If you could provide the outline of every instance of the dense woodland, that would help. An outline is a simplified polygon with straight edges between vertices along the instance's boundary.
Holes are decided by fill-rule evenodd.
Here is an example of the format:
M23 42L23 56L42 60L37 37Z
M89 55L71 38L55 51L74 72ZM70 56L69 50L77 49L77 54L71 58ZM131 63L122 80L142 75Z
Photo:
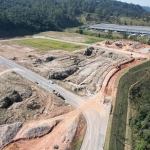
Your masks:
M147 13L141 6L137 5L129 4L111 0L0 0L0 30L5 31L10 31L16 29L25 29L29 31L36 32L51 30L61 30L65 28L72 27L80 26L83 22L80 18L80 16L84 14L85 16L85 20L96 20L97 22L106 21L110 22L111 19L112 21L114 16L118 23L120 22L119 18L123 16L137 18L143 18L147 17L148 20L150 20ZM91 18L91 13L94 17Z
M143 6L143 9L149 12L150 12L150 7L146 6Z
M147 77L143 79L131 89L130 94L130 98L132 109L132 115L133 115L130 120L130 124L133 132L133 140L134 150L150 150L150 92L149 94L150 88L150 78L149 73Z

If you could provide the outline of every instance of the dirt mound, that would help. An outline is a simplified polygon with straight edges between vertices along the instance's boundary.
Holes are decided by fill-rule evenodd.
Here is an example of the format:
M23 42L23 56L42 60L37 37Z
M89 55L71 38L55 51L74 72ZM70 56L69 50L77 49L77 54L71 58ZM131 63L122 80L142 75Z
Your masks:
M91 55L94 49L94 47L90 47L88 48L84 51L84 55L89 56Z
M0 125L0 148L1 148L7 144L14 138L17 133L21 128L23 125L23 123L21 122L16 122L18 123L8 124Z
M32 128L30 128L24 133L23 138L28 138L39 137L44 135L48 133L51 129L51 127L49 125L45 124L42 124L35 126Z
M29 81L25 79L13 71L9 70L0 76L0 124L14 123L19 121L23 122L28 120L37 119L41 117L41 116L45 117L50 116L56 116L60 114L66 113L71 110L67 108L69 107L64 105L66 105L64 101L57 97L42 89L41 89ZM57 111L60 110L62 111Z
M142 43L133 41L125 40L114 40L116 41L113 41L109 42L111 41L100 42L96 42L95 45L99 45L112 48L119 49L121 50L133 52L133 51L139 53L139 50L146 48L148 48L149 50L150 46ZM142 51L140 51L140 53L145 53Z
M13 92L7 93L5 96L4 93L0 99L0 108L6 108L13 104L13 103L17 102L21 102L22 100L22 99L19 93L15 90L11 91Z
M56 71L52 72L50 72L47 78L50 79L54 79L61 80L66 78L76 72L78 69L77 67L74 67L70 68L68 70L68 67L65 71L64 69L57 72Z
M95 48L93 47L89 47L89 48L72 53L69 53L65 51L61 51L61 53L57 51L52 51L49 53L36 57L36 56L31 58L27 56L26 60L21 59L19 60L18 58L18 63L25 66L32 70L49 79L54 79L54 83L55 82L60 85L81 95L88 95L88 93L93 94L97 93L99 90L101 86L104 79L109 71L114 67L113 64L124 60L130 57L124 54L120 55L119 53L114 53L114 52L102 49ZM49 58L50 56L50 61L44 61Z

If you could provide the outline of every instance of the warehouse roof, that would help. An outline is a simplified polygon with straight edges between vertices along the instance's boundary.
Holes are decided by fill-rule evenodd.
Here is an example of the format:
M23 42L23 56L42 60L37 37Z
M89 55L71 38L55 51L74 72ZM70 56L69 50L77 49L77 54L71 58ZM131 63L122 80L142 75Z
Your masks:
M146 26L134 26L124 25L110 24L97 24L89 26L90 29L99 29L108 30L119 31L126 32L137 33L150 34L150 27Z

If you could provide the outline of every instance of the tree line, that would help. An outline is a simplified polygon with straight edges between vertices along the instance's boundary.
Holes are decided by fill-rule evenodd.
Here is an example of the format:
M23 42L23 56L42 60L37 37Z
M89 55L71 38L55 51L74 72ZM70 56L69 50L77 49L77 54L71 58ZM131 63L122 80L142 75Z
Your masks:
M4 0L0 0L1 5L0 6L0 30L4 30L9 31L7 30L22 29L26 29L33 32L38 32L52 30L56 30L58 31L66 28L79 26L82 25L82 20L78 19L80 15L85 14L86 14L86 20L91 19L89 14L94 14L96 17L97 21L109 20L110 18L115 17L127 16L141 18L144 16L148 15L148 14L141 6L132 4L123 3L118 1L108 0Z
M130 92L130 98L132 110L132 116L130 119L130 125L132 130L133 136L133 149L136 150L149 150L150 148L150 97L149 91L150 89L150 80L149 73L147 70L147 77L132 88Z

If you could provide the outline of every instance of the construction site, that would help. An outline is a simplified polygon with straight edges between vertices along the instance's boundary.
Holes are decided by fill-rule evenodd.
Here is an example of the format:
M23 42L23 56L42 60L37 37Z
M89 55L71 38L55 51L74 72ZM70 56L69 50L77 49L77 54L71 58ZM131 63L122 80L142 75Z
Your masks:
M150 46L132 41L112 41L98 42L84 49L81 49L70 52L59 50L51 50L44 53L37 52L33 47L23 46L15 44L9 44L9 42L0 41L0 55L6 59L0 58L0 65L0 93L1 97L0 102L0 149L5 150L25 150L29 149L36 150L52 150L56 149L63 150L72 150L74 149L89 150L94 146L94 150L102 150L104 147L109 116L113 109L113 100L116 95L117 90L116 83L118 77L124 69L132 67L145 61L150 57ZM11 62L20 66L27 68L28 70L22 75L17 68L8 68L9 65L5 65L7 60ZM26 74L29 69L31 71L41 76L46 80L38 80L35 74L35 79L29 81ZM53 92L49 92L43 88L45 85L53 89ZM68 93L62 92L61 87L68 91ZM66 99L71 95L72 95L72 99Z

